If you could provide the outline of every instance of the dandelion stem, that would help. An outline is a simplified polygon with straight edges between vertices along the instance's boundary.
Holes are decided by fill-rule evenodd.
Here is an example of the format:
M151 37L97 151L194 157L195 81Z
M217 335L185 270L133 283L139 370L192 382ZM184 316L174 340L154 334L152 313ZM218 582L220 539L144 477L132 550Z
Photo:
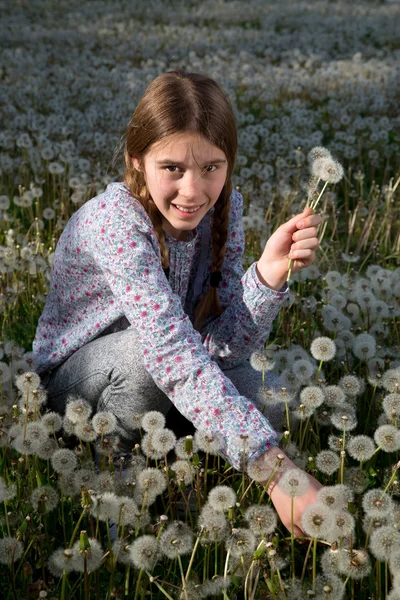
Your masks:
M165 595L168 600L173 600L173 599L164 589L151 574L146 571L147 576L148 575L150 582L155 584L161 592Z

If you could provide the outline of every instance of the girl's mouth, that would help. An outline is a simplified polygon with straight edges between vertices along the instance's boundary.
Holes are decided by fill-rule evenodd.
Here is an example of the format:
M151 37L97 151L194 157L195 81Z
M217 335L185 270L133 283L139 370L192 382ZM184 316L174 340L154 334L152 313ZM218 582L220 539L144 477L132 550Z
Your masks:
M185 218L189 218L193 215L197 213L204 205L205 204L202 205L197 207L194 209L195 210L186 208L185 210L181 210L177 205L172 205L175 209L179 215Z

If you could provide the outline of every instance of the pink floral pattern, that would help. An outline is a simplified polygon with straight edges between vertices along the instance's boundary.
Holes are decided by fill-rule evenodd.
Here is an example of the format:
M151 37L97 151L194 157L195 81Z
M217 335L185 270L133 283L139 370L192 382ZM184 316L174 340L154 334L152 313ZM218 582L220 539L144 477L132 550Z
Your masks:
M229 306L220 317L211 319L202 335L193 328L193 280L199 268L199 258L205 218L185 243L166 235L170 261L169 281L163 271L158 241L149 217L139 202L121 182L109 185L104 193L89 201L72 216L60 238L54 256L50 289L44 310L40 318L33 347L37 372L42 373L54 368L122 316L138 331L146 367L156 384L197 428L218 435L223 445L222 453L236 469L242 466L241 433L253 441L245 451L245 460L256 458L276 443L276 435L269 422L248 399L240 395L230 380L223 373L220 367L232 367L249 357L254 350L261 348L268 336L272 323L289 292L286 285L279 291L272 290L259 281L254 262L244 274L242 265L244 234L242 224L243 197L237 192L232 193L228 242L219 292L222 305ZM208 289L211 266L211 245L210 241L202 293Z

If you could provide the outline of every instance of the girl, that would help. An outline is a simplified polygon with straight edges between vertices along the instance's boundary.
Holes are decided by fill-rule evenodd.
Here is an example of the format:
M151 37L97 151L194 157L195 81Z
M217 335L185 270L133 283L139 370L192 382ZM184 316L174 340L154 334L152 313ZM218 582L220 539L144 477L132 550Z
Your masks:
M293 259L293 273L313 262L318 244L316 227L323 220L308 209L283 225L271 236L259 260L244 273L242 266L244 244L241 195L231 189L237 144L237 133L233 110L226 95L215 81L204 75L175 71L160 75L149 86L134 112L126 133L124 183L110 183L105 192L83 205L71 218L61 236L54 257L50 290L33 345L37 368L48 391L48 406L63 413L68 395L83 396L97 410L108 410L116 415L121 443L131 447L135 440L133 417L153 409L167 414L172 403L194 426L218 437L222 454L236 469L242 469L243 436L248 437L245 460L272 466L279 452L288 467L293 465L277 446L276 435L269 421L255 406L261 375L252 369L246 359L265 344L273 321L288 294L286 280L289 257ZM281 495L274 478L268 490L283 522L290 527L290 498ZM319 483L310 476L311 488L295 502L295 533L301 533L300 516L305 505L314 502ZM266 384L273 387L279 384L272 374Z

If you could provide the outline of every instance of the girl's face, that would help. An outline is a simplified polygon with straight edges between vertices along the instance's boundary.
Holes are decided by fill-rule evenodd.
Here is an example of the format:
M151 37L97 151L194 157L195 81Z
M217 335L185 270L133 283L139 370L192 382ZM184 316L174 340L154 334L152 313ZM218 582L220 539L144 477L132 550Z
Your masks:
M225 153L198 134L186 133L172 135L152 145L146 153L142 162L137 158L132 158L133 166L138 170L143 170L148 191L163 217L163 229L170 235L180 240L187 240L187 231L195 229L203 217L217 201L225 183L227 175L228 163ZM185 212L179 209L195 209L195 212Z

